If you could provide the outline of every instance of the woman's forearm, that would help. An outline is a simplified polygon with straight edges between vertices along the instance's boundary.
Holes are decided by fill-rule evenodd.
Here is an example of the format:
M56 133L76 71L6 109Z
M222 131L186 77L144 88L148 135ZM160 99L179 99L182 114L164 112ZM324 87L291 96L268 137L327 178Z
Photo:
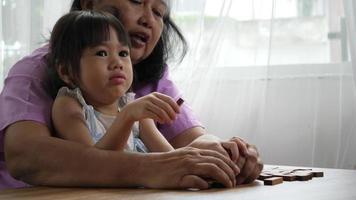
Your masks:
M5 142L5 151L7 168L14 177L31 185L64 186L74 186L127 187L142 185L142 169L139 168L144 160L141 155L122 151L121 152L107 151L52 137L47 127L41 124L33 122L20 122L10 126L6 131Z
M142 186L150 188L199 188L204 189L208 187L208 183L198 176L214 179L228 187L232 187L237 169L235 165L232 161L214 151L191 148L182 148L177 150L164 153L150 153L146 154L117 151L100 150L90 145L85 145L52 137L47 127L42 124L34 122L25 121L16 123L7 128L5 138L5 155L7 168L14 177L31 185L91 187L129 187Z
M206 134L205 129L204 129L201 127L194 127L189 129L188 129L183 132L175 137L169 141L171 145L175 148L179 148L187 146L193 142L195 140L201 136L205 134Z

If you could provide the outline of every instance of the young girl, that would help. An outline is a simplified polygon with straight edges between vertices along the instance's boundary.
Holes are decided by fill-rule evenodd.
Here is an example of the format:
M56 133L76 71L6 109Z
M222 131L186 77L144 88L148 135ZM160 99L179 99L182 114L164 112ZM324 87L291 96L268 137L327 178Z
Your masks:
M121 24L115 17L108 13L92 11L76 11L68 14L59 19L53 30L50 40L48 58L52 96L56 97L53 104L52 117L54 127L59 137L88 145L95 145L95 147L110 150L128 150L142 152L169 151L174 149L160 133L157 129L153 120L163 123L171 123L179 112L179 106L168 96L158 93L154 93L135 100L133 93L125 93L130 89L133 79L133 72L130 57L130 41L127 34ZM138 129L136 121L140 121Z

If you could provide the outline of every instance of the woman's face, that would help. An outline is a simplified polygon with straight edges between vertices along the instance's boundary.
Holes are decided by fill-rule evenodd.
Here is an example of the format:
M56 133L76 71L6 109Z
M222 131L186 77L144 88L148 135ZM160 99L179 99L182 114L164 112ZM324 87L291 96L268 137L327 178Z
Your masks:
M94 9L102 10L106 10L115 14L119 14L120 20L130 36L132 45L131 54L132 63L136 64L148 57L152 52L158 41L161 35L164 26L163 21L163 16L165 16L167 11L167 6L164 0L102 0L98 1L93 1L95 2L93 6Z

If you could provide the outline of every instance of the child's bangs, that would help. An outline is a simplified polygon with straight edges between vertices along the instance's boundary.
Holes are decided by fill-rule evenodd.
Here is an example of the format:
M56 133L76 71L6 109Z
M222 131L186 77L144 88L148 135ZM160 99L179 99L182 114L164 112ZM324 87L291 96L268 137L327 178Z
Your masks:
M110 40L110 25L108 21L102 16L98 15L96 18L91 17L86 20L83 20L83 23L79 24L82 26L78 29L81 33L81 37L77 37L82 39L81 40L80 42L82 47L90 47L99 45L106 41Z

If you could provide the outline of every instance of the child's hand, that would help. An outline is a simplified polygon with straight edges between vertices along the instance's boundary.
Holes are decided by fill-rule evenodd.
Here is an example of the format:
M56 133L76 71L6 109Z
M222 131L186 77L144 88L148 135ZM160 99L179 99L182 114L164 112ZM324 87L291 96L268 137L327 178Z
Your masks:
M121 113L125 113L128 118L132 121L136 121L147 118L150 118L160 123L172 123L176 118L176 114L179 113L179 107L177 103L170 97L166 95L156 92L155 92L139 98L125 106Z

